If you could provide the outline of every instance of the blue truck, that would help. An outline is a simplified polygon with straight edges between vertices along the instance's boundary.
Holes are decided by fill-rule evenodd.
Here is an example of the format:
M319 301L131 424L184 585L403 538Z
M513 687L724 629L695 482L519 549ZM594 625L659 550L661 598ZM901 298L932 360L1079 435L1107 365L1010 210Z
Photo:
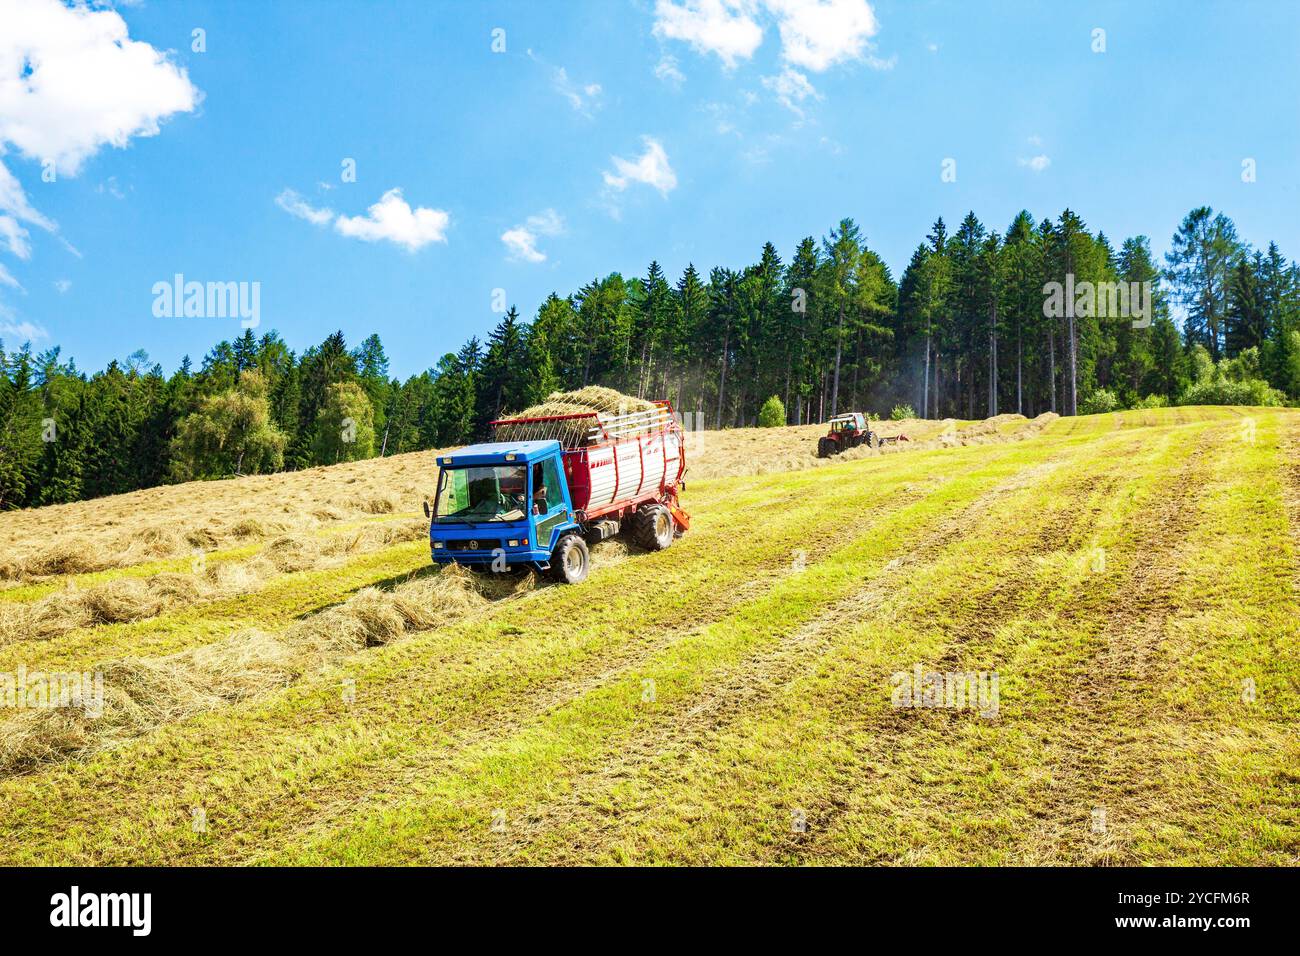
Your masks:
M647 551L667 548L690 524L677 501L685 470L684 441L667 401L649 412L606 418L597 414L505 419L492 423L499 431L556 434L563 437L501 440L469 446L437 456L440 473L433 507L426 501L432 561L439 564L456 563L497 572L525 566L550 573L562 583L580 583L591 567L588 544L623 532Z

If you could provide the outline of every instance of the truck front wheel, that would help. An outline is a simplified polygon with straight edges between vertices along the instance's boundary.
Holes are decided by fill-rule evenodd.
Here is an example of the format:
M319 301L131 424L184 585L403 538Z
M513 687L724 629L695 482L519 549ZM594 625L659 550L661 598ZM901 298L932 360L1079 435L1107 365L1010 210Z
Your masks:
M632 521L632 538L638 546L648 551L658 551L669 547L673 541L675 530L674 522L671 514L667 508L658 504L651 504L639 509L634 515Z
M585 580L588 575L590 563L588 546L582 538L575 534L568 534L560 538L552 554L551 561L551 573L559 583L578 584Z

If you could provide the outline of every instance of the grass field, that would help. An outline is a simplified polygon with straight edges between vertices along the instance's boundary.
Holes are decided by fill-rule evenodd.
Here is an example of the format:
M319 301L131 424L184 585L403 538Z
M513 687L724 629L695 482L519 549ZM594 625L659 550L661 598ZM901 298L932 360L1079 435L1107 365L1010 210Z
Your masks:
M435 477L432 452L286 475L164 489L0 517L0 673L98 671L105 676L105 712L0 708L0 864L742 864L1295 864L1300 861L1300 413L1288 410L1190 407L1061 419L886 424L914 439L901 450L820 462L811 455L818 426L692 435L685 505L693 527L667 551L646 555L613 541L594 549L592 577L582 586L430 568L419 508ZM894 707L895 675L923 672L997 675L996 715L962 707Z

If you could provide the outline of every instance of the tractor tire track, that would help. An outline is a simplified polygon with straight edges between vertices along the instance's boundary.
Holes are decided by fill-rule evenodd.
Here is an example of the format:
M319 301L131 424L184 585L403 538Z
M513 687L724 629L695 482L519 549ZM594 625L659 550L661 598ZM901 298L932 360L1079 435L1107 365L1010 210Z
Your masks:
M1187 584L1200 545L1193 534L1203 518L1203 477L1211 456L1201 448L1194 475L1185 476L1160 525L1151 531L1157 542L1153 560L1143 566L1135 580L1134 598L1121 607L1102 636L1104 641L1068 702L1071 718L1064 728L1068 759L1063 762L1065 787L1054 802L1059 821L1045 822L1043 841L1049 844L1054 859L1081 865L1132 865L1143 861L1132 846L1134 833L1142 829L1176 831L1181 822L1207 814L1234 801L1233 794L1207 766L1211 755L1223 748L1225 728L1209 712L1185 712L1159 689L1176 687L1186 649L1166 647L1174 620L1192 618L1209 610L1212 602ZM1300 484L1300 422L1292 418L1279 445L1281 501L1291 544L1290 609L1294 615L1300 590ZM1231 728L1250 737L1255 747L1282 752L1295 747L1293 729L1266 722ZM1180 769L1178 785L1160 772L1190 753L1205 754L1203 762ZM1102 827L1089 828L1086 813L1091 808L1107 811ZM1295 821L1294 805L1288 802L1272 820L1279 825L1287 814ZM1161 727L1177 726L1180 742L1169 741ZM1237 429L1236 420L1216 421L1220 430Z
M1283 504L1287 515L1292 557L1293 577L1292 595L1294 603L1300 607L1300 416L1291 416L1287 422L1279 448Z
M1113 834L1100 841L1088 839L1093 808L1107 804L1104 795L1118 778L1129 789L1149 771L1141 757L1131 753L1132 729L1151 719L1156 698L1152 692L1177 663L1159 652L1170 617L1191 609L1178 606L1175 596L1192 548L1187 539L1198 518L1198 496L1209 459L1208 442L1197 441L1159 507L1144 524L1135 554L1136 566L1121 593L1125 600L1111 607L1105 629L1091 641L1092 657L1081 665L1069 667L1069 680L1059 691L1064 697L1057 738L1050 747L1059 757L1052 763L1046 803L1035 811L1038 822L1027 831L1023 840L1024 863L1085 863L1114 862L1117 849ZM1129 772L1116 778L1112 772L1116 760L1129 764Z

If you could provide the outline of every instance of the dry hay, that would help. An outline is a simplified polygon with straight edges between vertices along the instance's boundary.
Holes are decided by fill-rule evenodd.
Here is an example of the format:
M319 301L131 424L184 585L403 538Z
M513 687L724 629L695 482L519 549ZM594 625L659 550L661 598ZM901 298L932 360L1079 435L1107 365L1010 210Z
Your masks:
M0 645L15 641L47 639L81 628L132 621L154 616L169 608L194 602L208 595L212 589L197 576L168 572L146 579L122 577L84 590L73 586L32 602L0 602Z
M551 393L545 401L502 418L533 418L557 416L598 414L604 416L653 410L656 406L654 402L636 398L602 386L589 386L579 390ZM558 440L567 447L582 444L595 422L588 417L564 422L504 424L495 427L494 438L501 441L517 441L541 438Z
M362 588L346 602L300 620L274 637L254 628L197 649L154 659L129 658L90 669L103 675L103 712L97 716L73 707L22 710L0 723L0 773L22 772L58 759L77 758L134 739L164 724L289 685L306 674L319 673L351 652L390 643L415 632L428 631L488 608L494 600L522 595L535 586L532 574L520 578L476 573L454 564L434 572L422 574L392 589Z
M552 393L548 398L548 402L556 401L574 405L604 414L624 414L651 410L656 407L654 402L627 395L610 388L598 386L590 386L573 391ZM532 411L525 411L523 415L530 415Z
M316 535L310 534L283 535L269 542L257 556L245 561L212 562L193 574L162 572L151 576L118 578L84 589L73 584L33 602L0 601L0 645L15 641L50 639L80 628L142 620L179 607L253 593L281 574L325 568L356 554L422 538L428 531L421 519L372 525L349 534Z
M384 495L369 499L361 504L361 510L368 514L374 514L376 515L393 513L398 509L398 504L395 498L390 495Z
M259 631L250 630L196 650L154 659L127 658L93 668L95 679L102 677L102 710L81 706L21 709L0 725L0 772L19 773L52 761L79 756L127 742L172 721L291 683L300 674L288 646Z
M434 452L417 452L294 472L164 486L116 496L0 514L0 582L35 582L51 576L75 575L127 567L144 561L185 557L196 551L211 551L376 515L418 512L421 499L431 498L437 474Z
M295 645L344 652L390 643L412 632L425 631L484 608L489 602L482 577L454 564L388 591L370 587L359 590L347 602L297 622L286 631L285 639Z

